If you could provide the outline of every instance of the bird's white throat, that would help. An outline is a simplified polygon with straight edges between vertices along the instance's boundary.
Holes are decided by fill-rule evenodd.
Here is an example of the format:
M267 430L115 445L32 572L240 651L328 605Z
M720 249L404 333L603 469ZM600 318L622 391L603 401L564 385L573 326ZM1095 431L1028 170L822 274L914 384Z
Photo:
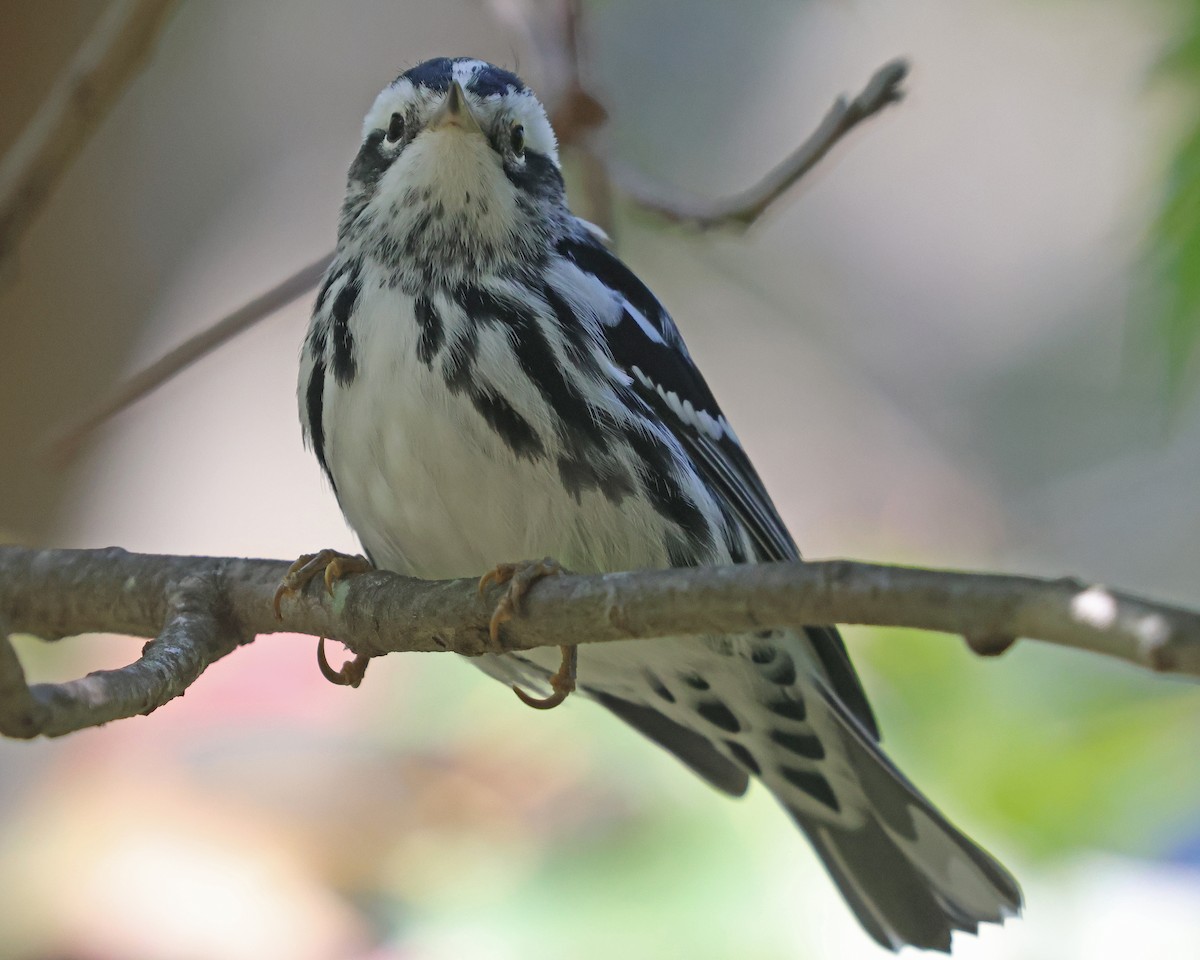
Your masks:
M481 135L450 127L423 133L403 151L386 175L372 204L376 214L389 220L389 232L402 237L415 227L430 230L435 234L469 231L473 242L501 248L516 230L518 221L517 191L507 178L495 152Z

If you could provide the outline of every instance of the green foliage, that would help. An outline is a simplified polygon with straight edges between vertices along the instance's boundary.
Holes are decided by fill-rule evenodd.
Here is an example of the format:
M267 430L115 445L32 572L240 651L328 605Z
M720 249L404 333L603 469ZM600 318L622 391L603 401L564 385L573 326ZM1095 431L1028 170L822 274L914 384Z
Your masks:
M1148 280L1153 291L1149 306L1154 318L1159 347L1166 359L1165 369L1170 396L1177 397L1196 371L1197 345L1200 340L1200 102L1193 96L1193 110L1169 167L1160 208L1150 239ZM1190 14L1160 65L1163 74L1193 89L1200 81L1200 0L1184 0Z
M893 686L872 692L885 723L885 742L902 767L964 828L1007 849L1023 849L1031 858L1052 859L1089 846L1142 857L1167 853L1200 803L1200 770L1195 762L1195 723L1200 711L1200 690L1105 659L1027 641L996 660L980 659L949 637L901 631L877 631L874 641L857 649Z

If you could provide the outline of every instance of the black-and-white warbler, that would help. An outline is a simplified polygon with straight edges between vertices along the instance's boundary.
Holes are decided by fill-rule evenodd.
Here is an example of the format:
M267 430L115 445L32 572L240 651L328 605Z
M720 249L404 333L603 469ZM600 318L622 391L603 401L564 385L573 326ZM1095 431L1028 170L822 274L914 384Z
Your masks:
M796 547L670 318L651 292L566 205L555 137L541 104L516 75L478 60L442 58L415 66L382 91L367 115L340 222L337 253L320 290L302 355L298 395L304 432L372 562L381 568L432 579L482 575L501 560L551 555L577 573L796 559ZM948 823L881 753L875 719L837 631L821 626L801 631L588 645L577 654L578 690L671 752L712 785L735 796L744 792L751 777L760 780L804 831L865 929L885 947L950 948L951 932L1002 920L1020 910L1020 890L1005 869ZM512 685L569 684L557 650L481 658L486 672Z

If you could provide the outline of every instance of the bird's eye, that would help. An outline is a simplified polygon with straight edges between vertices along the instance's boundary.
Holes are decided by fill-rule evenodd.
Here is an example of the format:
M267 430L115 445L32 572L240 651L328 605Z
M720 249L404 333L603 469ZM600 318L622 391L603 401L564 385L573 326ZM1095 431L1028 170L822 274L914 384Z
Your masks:
M392 114L390 120L386 133L386 140L390 143L394 143L400 140L404 132L404 117L398 112Z
M510 147L514 154L518 156L523 156L525 149L525 131L524 126L518 123L513 125L510 132Z

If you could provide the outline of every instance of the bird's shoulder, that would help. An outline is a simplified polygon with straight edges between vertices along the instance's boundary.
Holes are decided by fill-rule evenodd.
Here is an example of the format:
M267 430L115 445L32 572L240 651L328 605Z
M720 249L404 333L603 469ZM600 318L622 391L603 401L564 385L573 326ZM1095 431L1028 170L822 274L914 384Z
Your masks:
M578 221L575 229L559 240L556 252L575 269L595 279L616 302L616 308L603 313L599 332L615 364L625 373L631 400L670 431L708 492L718 501L722 513L742 535L725 538L730 545L745 544L744 554L731 557L737 563L799 560L798 549L742 444L721 409L709 385L690 354L672 317L642 280L609 249L602 235L584 221ZM873 714L838 631L830 626L806 629L805 638L826 670L835 691L870 732L878 734Z
M616 305L602 313L598 333L614 363L626 376L630 394L650 415L667 427L692 461L697 474L739 520L753 542L753 554L741 559L788 560L798 557L795 546L741 442L723 412L713 392L690 353L672 317L644 282L608 248L591 226L580 220L576 229L559 240L556 252L574 269L595 280Z

